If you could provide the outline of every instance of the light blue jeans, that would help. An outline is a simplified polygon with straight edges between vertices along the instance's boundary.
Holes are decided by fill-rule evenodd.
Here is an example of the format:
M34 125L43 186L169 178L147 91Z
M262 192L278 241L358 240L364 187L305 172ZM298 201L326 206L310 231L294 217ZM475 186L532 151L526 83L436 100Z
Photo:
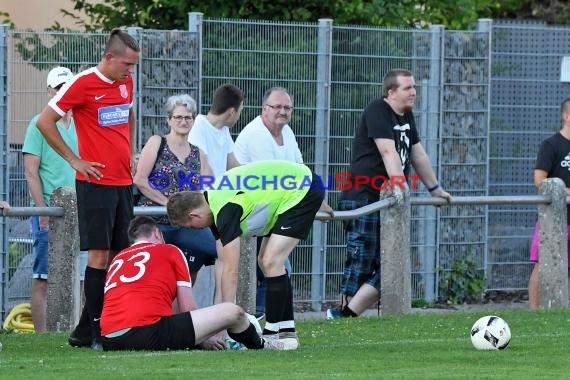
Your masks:
M32 236L34 240L33 245L33 253L34 257L33 268L33 278L47 280L48 278L48 251L49 231L48 229L40 230L39 223L39 216L32 216L30 220ZM80 265L79 263L80 281L84 280L85 269L87 265L87 251L80 251Z

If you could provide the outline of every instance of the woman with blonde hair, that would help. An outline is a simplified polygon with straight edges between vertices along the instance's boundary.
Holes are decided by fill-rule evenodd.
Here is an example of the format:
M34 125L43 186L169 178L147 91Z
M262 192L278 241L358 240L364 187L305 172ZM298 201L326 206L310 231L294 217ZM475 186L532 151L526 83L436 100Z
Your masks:
M192 127L197 111L196 103L192 97L186 94L182 94L169 97L166 103L166 120L170 128L169 133L163 136L155 135L150 137L140 153L135 176L133 181L142 194L136 206L165 206L170 196L178 191L199 189L201 175L211 175L211 171L205 154L196 146L188 143L188 136ZM195 230L181 227L171 226L166 216L159 216L157 221L164 237L165 242L176 246L182 250L186 257L189 266L192 282L195 283L198 271L203 265L213 265L217 257L214 237L210 229Z

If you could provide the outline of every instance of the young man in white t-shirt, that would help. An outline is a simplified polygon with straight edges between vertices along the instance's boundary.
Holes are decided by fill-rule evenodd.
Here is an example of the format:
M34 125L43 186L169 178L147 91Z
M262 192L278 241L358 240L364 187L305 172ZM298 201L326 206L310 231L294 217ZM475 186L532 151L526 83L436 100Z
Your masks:
M205 115L197 115L187 140L192 144L198 146L206 155L210 166L215 177L219 176L227 170L240 165L234 155L234 143L229 132L229 128L234 126L239 118L243 107L244 95L242 91L234 85L228 84L224 84L217 88L214 94L212 104L209 112Z
M192 128L187 139L190 143L199 147L205 154L214 177L220 176L227 170L240 165L234 155L234 143L229 131L229 128L234 126L239 118L243 108L244 96L243 92L237 87L231 84L223 84L216 89L214 93L210 110L205 116L201 114L196 117ZM215 285L214 303L221 303L221 276L223 269L222 264L220 260L216 260L214 267L215 273ZM233 348L233 342L229 341L228 346ZM217 244L218 257L221 249Z

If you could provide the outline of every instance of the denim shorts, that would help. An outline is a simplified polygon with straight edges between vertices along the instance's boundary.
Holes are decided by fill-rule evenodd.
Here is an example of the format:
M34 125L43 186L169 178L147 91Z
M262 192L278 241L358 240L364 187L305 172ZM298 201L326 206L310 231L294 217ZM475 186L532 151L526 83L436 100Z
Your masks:
M84 281L85 274L85 270L87 265L88 257L88 252L86 251L80 251L79 254L79 268L80 281Z
M48 280L48 251L49 231L48 229L40 230L39 225L39 216L32 216L30 221L31 225L31 230L34 241L33 244L33 253L34 257L33 266L33 278ZM87 265L87 252L82 250L79 254L79 265L80 281L84 280L85 269Z
M39 225L39 216L32 216L30 221L31 225L31 231L33 238L33 278L46 280L48 277L48 247L49 231L48 229L40 230Z

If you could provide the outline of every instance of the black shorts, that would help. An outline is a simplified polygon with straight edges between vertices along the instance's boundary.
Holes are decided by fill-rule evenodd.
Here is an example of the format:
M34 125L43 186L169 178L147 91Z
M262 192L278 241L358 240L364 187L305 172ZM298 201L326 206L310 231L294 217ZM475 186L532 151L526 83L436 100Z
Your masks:
M190 312L185 312L166 317L162 317L159 321L151 325L131 328L128 332L120 336L112 338L102 337L102 343L104 350L108 351L119 350L176 350L187 349L195 347L195 332Z
M311 188L298 204L280 215L279 215L273 228L268 235L273 234L295 238L301 240L306 239L310 231L314 221L315 216L324 200L325 192L321 187L315 185L315 188ZM312 183L316 184L317 179L313 173Z
M130 245L127 233L128 226L133 216L132 186L113 186L96 184L89 182L76 180L78 219L81 250L109 250L120 251Z

